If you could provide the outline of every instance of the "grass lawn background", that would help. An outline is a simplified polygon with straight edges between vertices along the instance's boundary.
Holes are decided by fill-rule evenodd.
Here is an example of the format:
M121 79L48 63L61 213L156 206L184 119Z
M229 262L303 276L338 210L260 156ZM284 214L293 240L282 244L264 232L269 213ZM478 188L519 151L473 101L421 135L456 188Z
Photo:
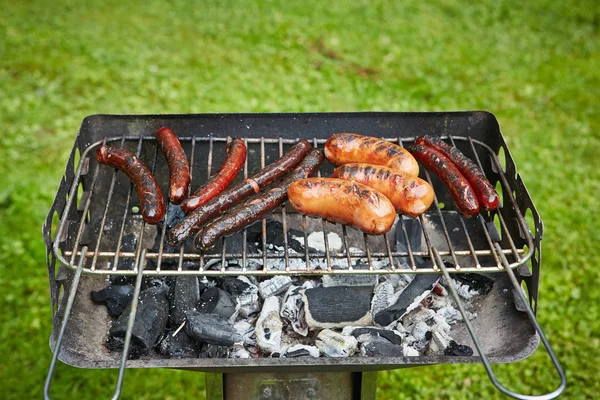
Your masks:
M170 113L324 111L422 111L486 109L498 117L514 158L545 223L538 317L568 375L567 399L592 399L599 393L600 319L599 299L600 267L599 245L600 129L597 103L600 96L600 64L599 45L600 7L596 1L485 1L480 4L447 0L428 2L351 1L320 2L288 1L208 1L192 5L182 1L122 1L82 2L60 0L20 2L0 1L0 180L0 346L0 398L13 399L40 397L51 355L48 345L51 322L45 253L40 229L56 190L81 119L95 113ZM379 373L378 399L437 399L500 398L480 365L448 365ZM126 373L123 399L204 398L204 374L170 370L131 370ZM52 391L54 398L106 398L112 394L117 372L80 370L60 364ZM522 363L495 366L500 380L516 391L540 393L553 389L557 380L546 356L540 351Z

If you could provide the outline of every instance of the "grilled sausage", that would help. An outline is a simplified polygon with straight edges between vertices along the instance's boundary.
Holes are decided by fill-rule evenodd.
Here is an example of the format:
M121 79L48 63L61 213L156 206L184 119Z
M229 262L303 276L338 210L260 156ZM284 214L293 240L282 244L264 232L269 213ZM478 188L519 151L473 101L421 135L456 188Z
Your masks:
M479 204L475 193L467 180L453 163L441 153L432 148L416 144L408 147L408 150L412 153L414 157L428 169L435 173L444 183L448 188L452 196L454 201L462 215L469 217L476 215L479 211Z
M419 167L416 161L407 150L400 146L378 138L349 133L338 133L331 136L327 141L325 145L325 155L330 162L337 166L348 163L362 163L386 166L397 171L407 173L413 176L417 176L419 172Z
M202 228L202 226L212 219L220 215L227 210L245 200L246 198L259 192L261 188L266 187L289 172L302 161L311 148L310 142L301 139L288 153L253 176L252 178L246 179L235 186L217 196L188 214L182 221L167 232L167 241L174 246L183 243Z
M230 235L241 230L253 223L263 218L285 202L287 198L288 188L295 182L301 179L307 178L318 170L323 160L323 153L317 149L313 149L309 153L293 172L283 181L278 185L267 192L237 207L227 214L217 219L205 227L198 235L195 242L196 247L203 250L213 247L221 237Z
M440 139L429 136L424 136L416 138L415 143L435 149L445 156L456 165L459 170L471 185L477 196L480 206L486 210L490 211L496 209L499 203L499 197L495 189L475 163L454 146L451 146Z
M169 197L170 201L174 204L180 204L187 196L190 183L190 173L188 161L184 151L178 139L171 129L162 126L157 132L156 137L164 156L167 161L170 170Z
M434 198L434 192L429 183L415 176L412 176L405 173L397 172L387 167L364 164L353 163L342 165L334 170L332 177L358 182L380 192L390 200L398 213L413 217L417 217L426 211L430 206Z
M373 189L359 183L335 178L310 178L301 180L291 185L288 191L289 202L298 212L312 216L318 216L330 221L352 226L368 234L382 234L390 230L396 218L396 213L392 204L384 195Z
M165 207L162 193L159 186L155 180L147 166L137 157L128 151L121 148L117 148L104 145L96 150L96 157L99 163L107 165L118 169L124 172L135 186L139 198L143 220L147 223L152 224L158 223L164 216Z
M181 207L184 212L189 213L216 196L228 187L230 183L234 180L246 160L246 145L242 139L236 138L227 142L226 150L228 155L215 175L213 175L207 183L197 189L192 196L183 201Z

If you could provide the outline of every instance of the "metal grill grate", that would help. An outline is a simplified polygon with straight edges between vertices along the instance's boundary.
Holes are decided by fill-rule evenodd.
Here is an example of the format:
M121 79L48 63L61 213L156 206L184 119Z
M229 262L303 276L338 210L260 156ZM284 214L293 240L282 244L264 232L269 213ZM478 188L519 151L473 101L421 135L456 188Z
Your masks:
M442 203L437 196L446 189L425 170L423 176L436 190L437 195L430 210L419 218L424 246L412 248L404 218L399 218L393 230L384 235L372 236L360 233L354 229L314 218L298 215L294 210L281 207L273 216L282 222L283 249L273 251L267 248L266 220L262 220L262 232L258 251L249 252L247 242L247 228L241 234L241 238L234 246L231 238L223 238L219 251L197 252L188 245L181 245L178 252L165 250L165 224L155 234L161 238L158 250L146 249L145 258L154 261L157 267L143 271L144 275L260 275L338 274L441 273L433 255L433 248L455 265L449 272L498 272L504 268L494 247L495 242L503 243L502 254L511 257L511 269L523 264L531 257L534 249L532 235L512 196L504 196L502 207L511 207L518 217L516 222L527 243L527 248L518 248L510 234L504 217L500 212L481 213L473 219L466 219ZM130 258L138 265L150 229L135 212L136 208L132 185L117 184L119 172L96 163L93 151L102 144L125 147L135 147L137 155L142 157L159 181L167 179L164 167L158 171L157 165L163 161L153 136L132 137L124 136L106 139L88 146L83 153L77 169L66 207L65 216L75 204L79 185L87 186L77 204L82 216L79 221L61 221L56 236L64 240L54 240L54 251L59 260L73 269L85 243L88 248L84 256L88 259L83 271L90 274L136 275L138 271L120 268L120 260ZM197 187L204 179L198 158L200 150L206 153L206 177L210 177L215 161L216 145L226 142L226 138L202 137L184 137L179 140L189 147L192 180ZM264 167L267 155L272 159L284 155L284 146L294 145L295 139L245 138L249 154L258 153L258 159L246 160L242 178L247 177L250 172ZM480 153L491 158L495 171L499 173L502 193L512 193L497 156L486 144L471 138L450 136L445 138L452 143L463 142L471 151L470 155L483 170ZM288 228L292 225L302 230L304 243L308 243L308 235L315 230L323 232L324 251L316 251L305 245L304 254L291 250L288 241ZM119 251L125 234L134 233L138 239L136 251ZM328 238L330 232L339 232L343 245L340 249L331 249ZM431 268L417 268L416 257L433 259ZM232 260L240 260L241 269L226 269L226 263ZM217 270L206 267L209 260L220 260L221 267ZM282 268L269 267L269 260L285 260ZM175 269L162 268L166 260L178 262ZM405 146L414 139L387 139ZM262 268L250 269L247 264L251 260L262 264ZM323 147L325 140L314 138L313 147ZM97 184L100 180L110 182L107 192L105 187ZM498 219L502 237L492 221ZM196 266L183 268L184 262L194 262ZM120 198L124 198L123 204L116 204L117 191ZM97 215L91 215L90 209L94 209ZM102 210L101 219L97 213Z

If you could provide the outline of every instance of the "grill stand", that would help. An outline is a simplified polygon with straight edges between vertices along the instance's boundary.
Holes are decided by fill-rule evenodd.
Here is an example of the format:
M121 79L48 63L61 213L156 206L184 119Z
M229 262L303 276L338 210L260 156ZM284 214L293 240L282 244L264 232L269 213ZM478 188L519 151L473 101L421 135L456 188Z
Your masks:
M291 400L308 399L313 400L324 399L376 400L376 386L377 372L336 372L310 373L268 373L232 374L206 373L206 400L261 400L282 399Z

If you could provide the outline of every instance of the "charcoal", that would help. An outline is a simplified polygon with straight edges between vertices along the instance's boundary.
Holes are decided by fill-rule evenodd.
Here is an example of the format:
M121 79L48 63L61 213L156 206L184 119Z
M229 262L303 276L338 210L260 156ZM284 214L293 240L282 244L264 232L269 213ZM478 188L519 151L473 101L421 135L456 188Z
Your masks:
M239 305L239 309L240 315L245 317L249 317L253 316L258 313L261 309L261 303L258 292L259 292L258 287L247 277L242 276L238 278L249 286L237 297L237 301Z
M365 334L374 337L380 337L386 340L391 343L398 345L402 345L402 338L399 333L394 331L385 329L369 327L357 327L348 332L353 336L357 338L357 339ZM345 334L348 330L344 329L343 334ZM358 341L361 342L361 340Z
M418 274L410 283L399 296L396 302L387 308L377 313L374 317L374 321L379 325L386 326L402 317L410 308L415 302L419 302L430 293L433 287L438 281L440 277L438 275L422 274Z
M203 343L199 356L201 358L228 358L230 351L230 347L226 346L217 345L210 343Z
M344 274L342 275L327 275L323 276L322 281L324 287L345 286L367 286L374 287L378 282L378 275L366 275Z
M250 287L250 284L243 281L234 277L226 276L216 278L217 286L221 289L235 296L239 296L246 290Z
M243 338L243 342L245 346L256 346L256 337L255 330L254 326L245 320L240 320L234 324L234 328Z
M113 317L119 317L131 303L134 287L131 285L110 285L99 291L91 291L91 297L92 301L98 304L104 304L107 308L109 315Z
M234 328L232 324L226 319L219 315L202 313L195 310L189 310L185 313L187 321L185 327L187 334L191 337L202 342L225 346L230 346L236 343L242 343L244 339Z
M319 349L317 347L300 344L297 344L286 349L285 353L284 353L283 357L290 358L306 357L308 356L315 357L319 357L320 353Z
M134 233L130 233L123 236L121 241L120 252L135 252L137 247L137 237ZM112 285L123 285L134 284L135 280L135 276L118 276L110 276L109 280ZM118 259L118 270L133 270L135 265L135 258L123 258Z
M463 345L459 344L453 340L451 340L448 346L444 351L444 355L449 356L472 356L473 352L472 348L466 345Z
M280 305L279 297L271 296L265 300L262 310L256 324L256 338L258 346L263 350L269 353L273 353L276 352L281 353L281 342L283 325L279 315Z
M196 276L179 276L175 278L173 291L170 304L170 325L175 328L179 326L185 319L185 311L196 309L200 296L199 282Z
M363 326L371 324L372 320L371 310L371 302L373 291L373 287L349 287L339 286L337 287L319 287L305 290L303 297L305 305L305 314L307 323L310 328L342 328L349 325L358 326Z
M419 305L419 306L412 310L408 313L402 318L402 324L408 331L412 331L415 325L420 322L423 322L430 326L427 322L433 319L436 315L435 311L432 310Z
M186 333L185 331L180 331L173 337L173 332L169 331L161 341L157 349L160 354L174 359L187 358L198 358L200 345L191 339Z
M282 293L286 291L288 287L292 285L292 279L288 276L276 276L272 278L264 281L259 284L259 291L263 299L267 299L268 297L277 295Z
M308 332L308 326L306 322L303 298L301 291L302 289L306 289L314 287L313 281L307 281L301 286L291 286L283 297L283 301L280 313L280 316L290 322L293 331L302 336L307 336Z
M348 357L352 355L357 351L358 347L357 339L352 336L344 336L339 333L329 329L324 329L317 335L316 346L323 355L330 357Z
M362 356L367 357L399 357L404 356L404 348L400 345L391 343L386 339L379 337L373 337L372 340L361 344L360 348Z
M308 246L311 250L324 253L326 251L325 246L325 236L323 231L318 231L314 232L311 232L307 237ZM329 232L327 235L329 251L334 252L338 252L342 249L343 245L342 241L340 237L337 233L333 232ZM301 236L293 235L293 241L300 243L304 248L304 237L301 232Z
M229 357L232 358L245 358L243 359L251 358L251 354L250 353L247 349L243 348L235 348L230 352Z
M216 314L228 320L236 311L236 301L229 293L216 287L212 287L205 290L200 297L200 301L198 303L198 310L203 313Z
M373 297L371 305L371 309L372 315L377 315L381 311L389 307L391 302L394 295L394 288L391 282L385 281L375 286L374 291Z
M168 320L169 308L167 297L167 285L149 288L140 293L138 305L132 331L130 350L130 358L135 359L147 354L154 346L158 339L165 329ZM108 350L121 350L123 346L131 308L128 308L112 325L109 331L107 343Z
M165 285L170 286L166 284L167 280L167 277L149 276L151 277L144 277L142 280L141 290L145 290L152 287L161 287Z
M283 226L281 222L273 220L266 220L266 235L271 245L279 247L285 247L283 231ZM247 242L251 252L255 252L260 249L262 251L262 222L256 222L247 229ZM304 253L304 246L292 238L294 236L299 237L303 237L303 232L293 229L288 228L287 232L288 240L288 246L297 252Z
M484 295L489 293L493 289L494 280L484 275L479 274L475 273L461 273L459 274L453 274L452 278L459 283L468 287L470 292L475 292L480 295Z
M165 223L168 230L178 224L185 216L185 215L180 206L173 204L169 202L168 204L167 215Z

